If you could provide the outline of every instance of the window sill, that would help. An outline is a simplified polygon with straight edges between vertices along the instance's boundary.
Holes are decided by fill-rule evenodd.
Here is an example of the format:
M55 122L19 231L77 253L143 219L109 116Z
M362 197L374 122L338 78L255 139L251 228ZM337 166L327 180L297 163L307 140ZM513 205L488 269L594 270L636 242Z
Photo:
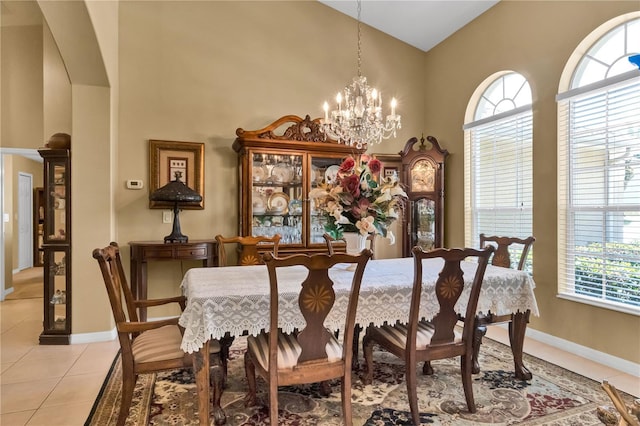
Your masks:
M558 298L568 300L575 302L586 304L602 308L620 312L636 316L640 316L640 307L634 307L617 303L603 301L598 299L575 295L573 294L562 293L557 295Z

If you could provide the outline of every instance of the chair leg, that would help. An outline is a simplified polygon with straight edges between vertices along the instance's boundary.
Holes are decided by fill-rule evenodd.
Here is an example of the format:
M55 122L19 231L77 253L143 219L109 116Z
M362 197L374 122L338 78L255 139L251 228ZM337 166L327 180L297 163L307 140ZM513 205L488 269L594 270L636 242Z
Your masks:
M434 374L434 370L433 369L430 361L425 361L423 365L423 375L432 375Z
M328 397L331 393L331 389L330 382L328 380L320 382L320 392L319 390L320 395L324 397Z
M278 387L277 382L273 381L269 381L269 396L270 418L270 425L278 425Z
M363 327L356 323L354 327L353 342L353 346L352 369L356 371L359 367L359 355L358 350L359 346L360 334L363 329Z
M407 390L411 414L413 421L415 425L420 425L419 416L419 411L417 401L417 391L416 362L410 362L405 365L406 371L406 378Z
M345 426L352 426L352 413L351 390L351 371L349 368L345 368L345 374L342 379L341 392L342 402L343 418Z
M365 370L362 381L366 385L371 385L373 378L373 348L374 342L368 332L363 339L363 353L365 361Z
M244 357L245 371L247 379L248 385L248 390L244 400L245 407L255 406L257 402L256 399L256 386L255 367L254 362L249 351L246 351Z
M479 359L479 354L481 345L483 338L486 334L487 330L487 326L482 325L478 325L475 329L474 333L473 348L473 360L472 373L476 374L480 372Z
M466 354L461 356L461 367L463 387L466 401L468 407L469 413L475 413L476 409L473 392L472 381L472 375L473 353L469 352Z
M137 376L133 375L132 368L128 368L123 365L123 375L122 390L119 413L117 421L117 426L122 426L124 425L129 412L133 396L133 391L137 380Z

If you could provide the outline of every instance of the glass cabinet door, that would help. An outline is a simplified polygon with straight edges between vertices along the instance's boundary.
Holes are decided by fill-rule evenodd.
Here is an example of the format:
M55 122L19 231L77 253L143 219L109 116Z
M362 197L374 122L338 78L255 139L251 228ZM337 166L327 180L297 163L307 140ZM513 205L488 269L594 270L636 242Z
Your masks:
M282 154L258 152L252 152L251 181L251 236L272 236L279 233L281 237L280 244L303 244L303 239L303 180L302 176L303 154Z
M419 246L426 251L435 248L435 201L427 198L422 198L411 202L411 246Z
M44 298L45 309L44 322L44 334L54 335L57 334L68 334L70 331L70 295L67 290L67 285L70 273L67 263L69 252L68 248L59 248L45 247L44 252L44 263L50 266L45 269L45 274L44 279L45 283Z
M338 173L339 167L345 157L311 156L310 161L310 190L317 187L322 184L334 184ZM319 200L311 200L310 205L310 213L309 240L311 244L320 244L325 245L326 243L322 236L325 232L324 227L326 223L326 219L324 215L320 214L320 209Z
M45 189L45 194L47 206L46 210L49 214L45 215L44 241L48 243L62 243L67 242L67 209L71 206L67 206L66 181L67 177L65 161L51 161L46 171L48 175L46 180L47 186Z

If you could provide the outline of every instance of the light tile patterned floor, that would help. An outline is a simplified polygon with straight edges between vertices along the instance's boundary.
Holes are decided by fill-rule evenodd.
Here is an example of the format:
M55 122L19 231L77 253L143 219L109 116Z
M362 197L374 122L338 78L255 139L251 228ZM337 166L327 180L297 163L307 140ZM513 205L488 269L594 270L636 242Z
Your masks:
M42 329L42 298L15 299L0 302L0 342L1 346L0 361L0 425L13 426L68 426L83 425L119 347L117 340L108 342L76 345L42 346L38 345L38 337ZM640 398L640 379L549 346L528 338L525 343L525 352L540 357L576 372L599 381L605 379L621 390ZM486 336L508 344L508 337L505 329L500 327L490 327Z

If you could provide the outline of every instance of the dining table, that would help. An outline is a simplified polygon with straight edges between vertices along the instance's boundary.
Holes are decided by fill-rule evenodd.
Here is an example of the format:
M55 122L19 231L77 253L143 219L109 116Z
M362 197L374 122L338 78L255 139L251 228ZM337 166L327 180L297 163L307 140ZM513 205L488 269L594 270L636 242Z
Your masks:
M181 347L183 351L194 355L194 368L199 404L199 424L208 425L210 416L209 361L209 340L246 335L254 335L269 329L270 291L268 272L265 265L250 266L204 267L188 269L183 278L181 288L187 302L179 321L184 330ZM477 309L478 325L485 325L500 321L509 321L510 342L514 360L516 378L531 379L531 374L523 364L523 346L526 327L531 314L540 316L534 292L535 284L530 274L524 271L488 265L485 272ZM373 259L367 263L362 281L356 314L356 323L365 326L407 321L414 277L414 258ZM278 270L279 326L284 333L304 328L305 321L297 305L300 286L308 271L299 265ZM344 328L349 295L354 272L342 264L336 264L329 272L335 293L335 305L324 324L328 329L338 331ZM421 318L430 319L438 312L439 307L434 287L443 265L443 259L428 259L423 261L423 291L421 301ZM456 305L457 312L464 316L469 291L477 266L475 262L462 261L461 265L464 273L465 290ZM225 415L221 407L213 407L214 420L218 424L224 423Z

